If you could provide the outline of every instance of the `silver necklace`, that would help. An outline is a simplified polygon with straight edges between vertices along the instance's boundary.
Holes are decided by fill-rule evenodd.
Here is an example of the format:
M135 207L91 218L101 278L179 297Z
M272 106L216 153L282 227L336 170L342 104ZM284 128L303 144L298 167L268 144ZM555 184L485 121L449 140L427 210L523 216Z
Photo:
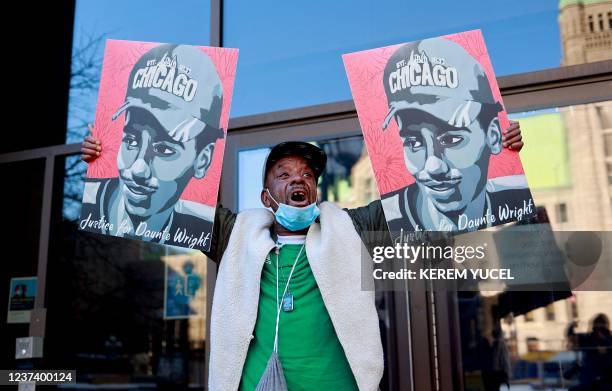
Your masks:
M276 352L278 351L278 335L279 323L281 308L282 307L283 311L288 312L293 310L293 295L287 296L288 287L297 263L302 252L304 248L304 243L300 249L293 264L292 268L289 275L287 283L286 283L282 297L283 297L283 302L279 303L278 291L279 279L279 251L277 247L276 254L276 307L277 311L274 344L273 351ZM285 297L291 297L286 299Z
M304 248L304 244L303 243L294 261L288 278L286 284L283 294L281 298L281 303L279 303L278 296L279 272L279 251L278 246L276 252L276 265L277 269L276 273L277 287L277 297L276 304L280 311L281 307L284 312L291 312L294 308L294 298L289 288L292 276L298 261ZM284 272L283 274L283 280L284 278Z

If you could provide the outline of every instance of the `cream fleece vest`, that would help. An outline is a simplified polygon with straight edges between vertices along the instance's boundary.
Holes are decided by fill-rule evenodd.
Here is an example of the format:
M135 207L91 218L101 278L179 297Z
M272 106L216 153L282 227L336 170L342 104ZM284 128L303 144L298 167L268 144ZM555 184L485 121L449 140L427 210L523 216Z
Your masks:
M376 391L383 374L384 365L378 318L375 306L374 291L361 291L361 269L362 243L347 213L333 204L325 202L320 205L320 223L312 224L306 237L305 248L308 260L322 296L323 300L357 383L361 391ZM244 211L238 214L226 249L220 262L211 313L209 391L230 391L238 389L249 346L257 317L262 269L267 255L276 246L269 233L275 217L270 211L262 208Z

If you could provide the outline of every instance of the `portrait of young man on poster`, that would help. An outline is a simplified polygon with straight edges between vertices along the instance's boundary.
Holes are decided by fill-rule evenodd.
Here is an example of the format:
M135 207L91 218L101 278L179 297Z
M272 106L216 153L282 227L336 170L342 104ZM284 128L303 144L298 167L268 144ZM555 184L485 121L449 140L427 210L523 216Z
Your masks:
M125 101L113 114L112 122L126 115L116 160L119 176L115 178L88 178L85 185L81 225L87 229L91 222L98 222L95 228L101 233L187 247L206 248L210 238L214 217L214 207L179 198L191 180L204 178L212 162L216 141L225 136L220 124L223 96L221 81L209 56L197 47L184 45L159 45L148 51L136 62L130 73Z
M472 231L502 223L506 220L517 220L535 211L524 174L488 178L490 158L502 152L502 131L499 114L503 109L501 102L495 99L483 66L461 46L447 39L429 39L400 46L389 59L384 69L383 82L389 110L382 124L383 132L394 120L399 129L406 169L414 178L414 183L382 196L384 210L391 231Z

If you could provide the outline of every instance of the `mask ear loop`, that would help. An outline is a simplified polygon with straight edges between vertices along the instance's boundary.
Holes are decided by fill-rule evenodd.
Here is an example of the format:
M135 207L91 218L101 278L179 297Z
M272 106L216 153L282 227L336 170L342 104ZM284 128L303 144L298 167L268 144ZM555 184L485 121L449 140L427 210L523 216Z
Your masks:
M274 198L271 194L268 188L266 188L266 190L269 196L274 202L277 206L278 208L280 205Z

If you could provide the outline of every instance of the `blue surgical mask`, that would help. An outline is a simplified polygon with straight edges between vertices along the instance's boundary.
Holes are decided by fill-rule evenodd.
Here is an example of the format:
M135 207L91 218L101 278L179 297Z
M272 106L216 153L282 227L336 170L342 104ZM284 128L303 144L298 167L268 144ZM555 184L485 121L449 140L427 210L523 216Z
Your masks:
M320 211L316 203L316 202L304 207L295 207L283 203L279 203L273 198L268 189L266 189L270 197L278 206L278 208L274 214L277 222L290 231L298 231L308 227L319 217Z

